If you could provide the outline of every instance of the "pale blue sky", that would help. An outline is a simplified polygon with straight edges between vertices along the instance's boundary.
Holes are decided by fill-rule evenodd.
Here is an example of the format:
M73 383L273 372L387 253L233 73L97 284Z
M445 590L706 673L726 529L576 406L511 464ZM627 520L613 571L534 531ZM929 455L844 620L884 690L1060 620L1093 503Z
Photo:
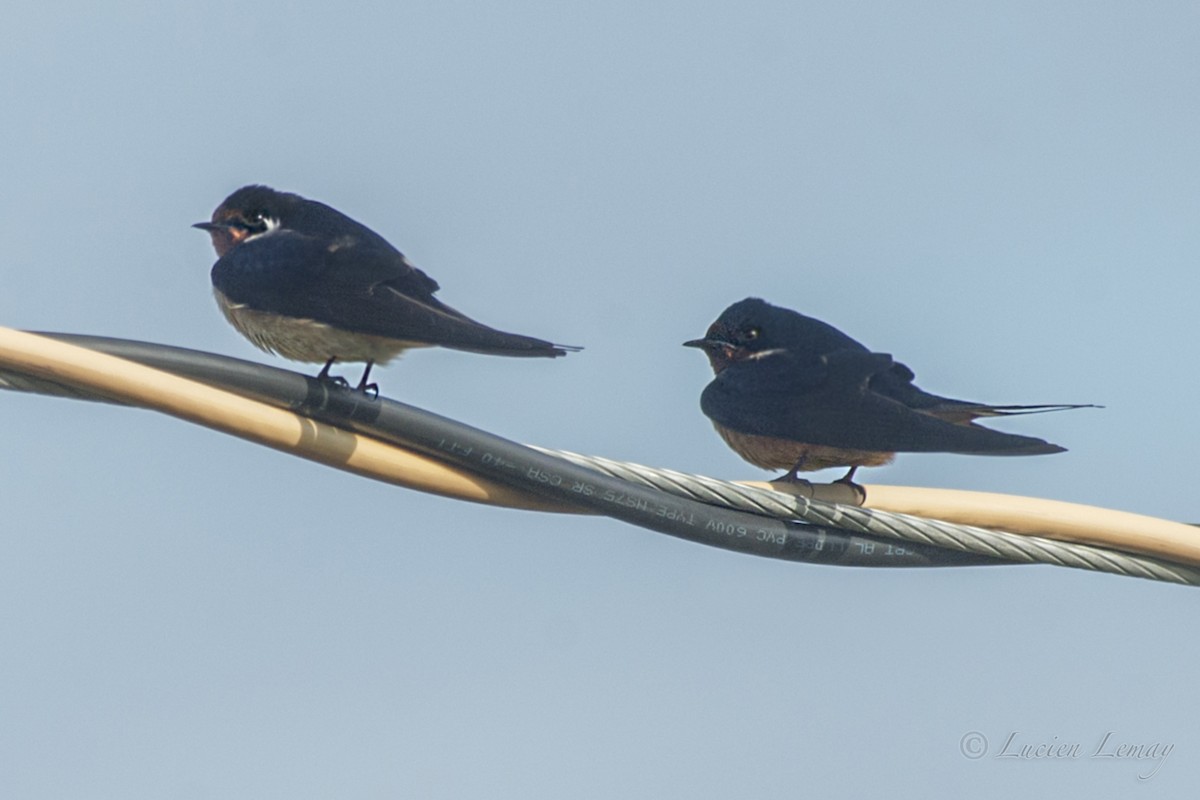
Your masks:
M1067 454L1021 460L911 454L861 480L1033 494L1195 521L1194 468L1200 194L1200 11L1194 3L447 3L376 3L349 10L326 3L89 4L8 2L0 12L1 324L161 341L271 362L225 325L210 296L208 237L190 228L237 186L257 181L326 201L379 231L442 284L444 301L496 326L588 348L550 363L421 350L376 374L385 394L518 440L731 478L765 477L725 448L697 407L710 371L701 355L685 348L730 302L752 294L823 319L913 367L927 390L995 403L1097 402L1108 408L1014 420L1003 427L1067 445ZM533 797L1190 796L1198 782L1196 590L1046 567L890 572L803 566L715 551L610 521L487 509L372 483L143 411L1 394L0 795L13 798ZM1174 753L1149 782L1135 780L1146 765L1092 758L1030 763L962 757L959 740L977 730L998 750L1009 734L1094 748L1109 730L1128 743L1174 743Z

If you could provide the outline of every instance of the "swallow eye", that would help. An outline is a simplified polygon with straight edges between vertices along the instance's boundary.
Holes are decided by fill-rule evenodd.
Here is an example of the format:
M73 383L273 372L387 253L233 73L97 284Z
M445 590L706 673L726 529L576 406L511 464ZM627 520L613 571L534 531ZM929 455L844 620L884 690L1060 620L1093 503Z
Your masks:
M253 232L261 232L266 230L269 226L267 214L264 210L257 210L246 213L243 217L243 223L247 229Z
M753 327L745 330L745 336L748 341L753 341L758 339L761 333L761 329L757 327Z

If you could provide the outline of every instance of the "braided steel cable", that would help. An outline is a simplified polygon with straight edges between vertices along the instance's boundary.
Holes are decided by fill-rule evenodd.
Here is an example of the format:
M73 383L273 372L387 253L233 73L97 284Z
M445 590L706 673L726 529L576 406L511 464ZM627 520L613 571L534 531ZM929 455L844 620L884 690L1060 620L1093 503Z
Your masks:
M689 499L780 519L797 519L814 524L993 557L1019 563L1039 563L1191 585L1200 585L1200 570L1145 556L1137 556L1104 548L982 528L892 512L814 500L786 493L766 490L704 476L532 446L542 452L558 456L603 473Z

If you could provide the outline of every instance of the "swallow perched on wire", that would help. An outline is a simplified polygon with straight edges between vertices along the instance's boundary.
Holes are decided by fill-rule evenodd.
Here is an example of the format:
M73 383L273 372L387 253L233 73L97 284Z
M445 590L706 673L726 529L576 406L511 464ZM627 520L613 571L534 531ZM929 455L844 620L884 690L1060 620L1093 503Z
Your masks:
M1066 449L1037 438L999 432L974 423L977 418L1016 415L1095 406L1075 405L990 405L947 398L925 392L914 384L914 372L888 355L870 352L865 346L826 323L753 297L729 306L709 328L704 338L683 343L704 350L716 375L701 395L701 408L728 445L748 462L765 469L788 469L783 479L797 481L799 472L834 467L850 468L840 482L850 483L858 467L890 464L896 452L942 452L981 455L1036 455L1062 452Z
M214 210L211 220L193 226L209 233L218 257L211 274L216 300L227 321L257 347L291 360L325 364L317 377L327 380L334 361L367 362L358 389L378 389L367 381L372 365L386 363L411 347L435 346L505 356L556 357L580 349L494 329L473 320L434 297L438 283L408 261L403 254L372 230L325 204L259 185L248 185L232 193Z

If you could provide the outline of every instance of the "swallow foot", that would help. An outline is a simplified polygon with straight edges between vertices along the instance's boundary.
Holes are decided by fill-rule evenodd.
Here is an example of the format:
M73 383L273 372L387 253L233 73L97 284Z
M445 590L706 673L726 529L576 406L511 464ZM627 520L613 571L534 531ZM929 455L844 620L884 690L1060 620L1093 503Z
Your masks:
M803 470L807 460L803 454L795 463L788 472L771 482L789 483L794 485L811 487L813 485L811 481L799 477L799 472Z
M334 355L328 359L321 370L315 377L316 381L342 389L350 389L350 384L344 377L330 375L330 369L337 359Z
M350 384L343 376L318 375L317 380L323 384L329 385L341 389L346 390L350 389Z
M331 356L326 362L316 377L317 381L341 380L345 383L344 379L332 379L329 373L332 366L338 358L335 356Z
M834 481L834 483L842 484L861 489L861 487L852 480L856 472L859 467L857 465L851 467L847 473L842 477Z
M854 466L842 477L833 481L833 485L843 485L848 487L855 493L858 498L858 504L860 505L866 500L866 492L863 486L853 481L853 478L859 466Z
M799 477L796 469L792 469L786 473L772 480L771 483L785 483L800 487L812 487L813 483L807 479Z
M374 399L377 399L379 395L379 389L378 384L373 382L368 383L368 379L372 368L374 364L374 360L367 360L365 368L361 378L356 388L357 391L370 396Z

